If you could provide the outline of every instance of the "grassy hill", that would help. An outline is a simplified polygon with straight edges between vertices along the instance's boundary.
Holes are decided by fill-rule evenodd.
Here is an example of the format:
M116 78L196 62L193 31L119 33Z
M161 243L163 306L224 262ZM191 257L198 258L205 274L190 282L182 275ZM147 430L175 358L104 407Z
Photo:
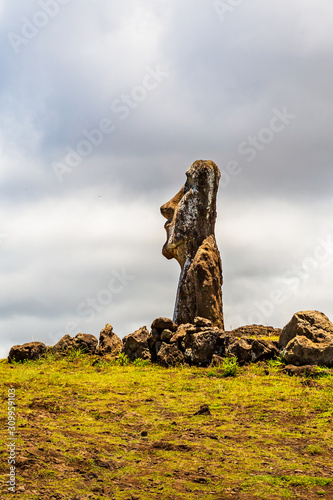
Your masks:
M14 388L17 406L16 437L16 496L22 500L53 499L177 500L276 499L333 499L333 446L332 417L333 371L314 379L287 376L278 361L238 368L233 360L226 360L223 366L215 368L197 368L183 367L168 369L139 362L128 364L123 356L115 363L100 361L95 357L73 352L65 358L57 359L52 357L34 362L9 365L4 359L0 364L1 390L1 447L0 464L1 498L13 498L7 490L8 458L7 404L8 388ZM195 415L203 405L208 405L210 412L204 410Z

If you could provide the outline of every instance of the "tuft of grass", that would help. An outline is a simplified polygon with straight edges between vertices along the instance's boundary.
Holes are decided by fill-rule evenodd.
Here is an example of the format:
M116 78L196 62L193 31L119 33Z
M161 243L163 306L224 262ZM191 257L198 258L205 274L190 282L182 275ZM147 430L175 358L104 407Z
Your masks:
M117 357L113 362L112 364L116 366L128 366L130 363L130 361L128 357L125 353L120 353Z
M311 444L305 448L306 452L312 455L319 455L323 453L323 450L319 445Z
M140 358L138 358L133 361L133 365L137 367L145 367L149 366L150 362L148 360L144 360Z

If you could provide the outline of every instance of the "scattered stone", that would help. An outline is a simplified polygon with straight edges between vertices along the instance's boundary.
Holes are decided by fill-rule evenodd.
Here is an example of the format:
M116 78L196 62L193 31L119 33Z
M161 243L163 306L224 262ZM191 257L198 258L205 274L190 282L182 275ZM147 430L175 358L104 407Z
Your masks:
M325 314L317 311L302 311L295 314L294 315L291 320L283 329L279 341L280 347L285 348L290 341L297 336L303 336L314 342L318 343L333 340L333 325Z
M221 334L221 330L217 328L211 328L192 333L192 332L188 330L181 343L182 350L184 353L185 359L190 365L203 366L207 366L211 363L217 344L217 340Z
M74 338L74 347L75 349L80 348L84 353L95 354L98 343L97 339L94 335L82 333L78 333Z
M66 352L72 348L74 343L74 338L67 334L67 335L64 336L53 346L52 351L55 353L61 353Z
M287 363L294 365L324 365L328 367L333 367L333 325L324 313L316 311L303 311L295 314L291 320L284 328L280 337L279 344L283 349L283 353Z
M152 329L156 329L157 330L162 331L165 329L172 330L170 331L175 332L177 330L177 326L172 320L168 318L160 317L161 318L157 318L152 322L151 327Z
M157 355L157 362L162 366L167 368L176 366L184 363L184 356L182 352L178 348L176 344L159 343L155 345L158 346Z
M222 290L222 268L220 256L214 235L216 216L216 198L220 176L220 172L215 162L199 160L193 163L186 173L187 181L178 193L168 202L161 207L161 213L167 220L165 226L167 234L167 240L163 247L162 254L169 259L175 258L179 262L181 269L173 320L176 324L193 323L196 316L211 320L213 325L223 329Z
M123 353L127 355L131 362L139 358L146 360L151 360L151 354L149 348L148 340L150 335L145 325L138 330L131 334L130 334L123 338Z
M74 338L69 335L66 335L61 338L56 345L51 348L52 352L66 354L69 350L74 349L82 349L83 353L95 354L98 342L97 338L94 336L89 334L79 333Z
M99 343L97 351L97 354L103 356L107 354L114 356L118 355L122 350L123 344L120 338L113 332L113 328L110 324L106 324L105 328L100 332Z
M10 363L14 361L19 362L23 362L27 360L34 360L38 359L46 353L47 349L44 343L40 342L29 342L31 343L26 343L22 345L16 345L11 348L8 357L8 362Z
M194 325L197 327L212 327L212 323L211 320L204 318L199 317L195 317L194 320Z
M267 340L244 337L236 337L229 332L224 332L217 340L215 355L222 357L225 356L235 356L240 364L263 361L276 358L279 354L277 346L274 342Z
M211 412L209 406L206 404L205 404L200 407L200 408L195 414L194 412L195 417L197 415L211 415Z
M283 351L284 357L287 363L295 365L321 365L329 367L333 367L333 341L316 343L303 336L297 336L289 342Z
M164 329L161 334L160 338L162 342L169 342L173 336L173 332L170 331L172 330Z
M252 347L248 340L249 339L237 338L233 338L230 342L225 352L226 356L235 356L240 364L250 363L252 359Z
M279 356L279 349L274 343L267 340L262 340L258 339L251 339L251 361L254 362L266 361L275 358Z

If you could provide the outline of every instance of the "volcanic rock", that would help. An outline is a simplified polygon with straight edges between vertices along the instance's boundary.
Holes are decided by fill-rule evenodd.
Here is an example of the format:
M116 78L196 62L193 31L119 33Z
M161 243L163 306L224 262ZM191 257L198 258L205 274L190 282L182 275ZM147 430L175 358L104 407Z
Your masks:
M123 347L122 352L126 354L131 361L140 358L146 360L151 360L151 355L149 347L148 340L150 335L145 325L138 330L133 333L128 335L122 339L123 343Z
M159 330L157 331L161 332L165 329L167 329L173 332L175 332L177 328L177 326L171 319L162 317L159 317L154 320L151 325L151 328L154 329Z
M11 348L8 357L8 362L10 363L14 361L18 362L22 362L28 360L34 360L38 359L46 353L47 349L44 343L40 342L29 342L31 343L26 343L22 345L16 345Z
M113 328L110 324L106 324L105 328L100 332L99 343L97 351L97 354L102 355L110 354L114 356L119 354L122 350L123 344L120 338L113 332Z
M283 328L279 342L280 347L285 348L290 340L297 336L303 336L314 342L328 342L333 341L333 325L325 314L317 311L302 311L295 314L294 315L289 323Z
M81 349L84 353L95 354L98 343L97 339L94 335L82 333L78 333L74 338L73 348L77 349Z
M333 367L333 325L324 313L316 311L303 311L295 314L291 320L285 327L282 332L279 343L283 350L283 354L287 363L294 365L324 365L328 367Z
M186 171L187 180L185 184L177 194L168 202L161 207L161 213L167 220L165 226L167 233L167 240L163 247L162 254L169 259L175 258L179 263L181 268L173 320L177 324L193 323L196 316L211 320L212 325L223 329L222 290L222 265L214 234L216 217L216 198L220 175L220 171L214 162L201 160L196 162Z
M161 366L168 367L173 367L184 363L185 359L183 354L178 348L176 344L170 344L162 343L158 346L157 355L157 361Z
M181 348L184 353L185 359L190 365L203 366L207 366L210 364L217 345L217 340L221 334L221 330L217 328L206 328L202 330L193 332L188 331L181 342Z

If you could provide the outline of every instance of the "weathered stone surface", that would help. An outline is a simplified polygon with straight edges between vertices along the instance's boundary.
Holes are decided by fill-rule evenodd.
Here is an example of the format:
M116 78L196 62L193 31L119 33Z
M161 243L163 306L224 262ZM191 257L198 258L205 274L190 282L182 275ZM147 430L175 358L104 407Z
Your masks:
M162 342L169 342L173 336L173 332L171 332L171 330L166 329L162 331L160 338Z
M82 349L83 353L95 354L98 342L97 338L90 334L79 333L74 337L72 337L68 334L64 336L51 348L52 352L66 354L69 350L74 349Z
M247 325L235 329L231 331L227 331L226 333L237 337L248 337L252 336L261 337L280 337L282 330L278 328L275 328L271 326L255 325Z
M292 365L287 365L283 370L283 372L291 376L301 376L310 377L314 378L319 377L324 374L328 375L329 371L318 371L318 370L317 366L311 365L298 366Z
M119 354L122 350L123 344L120 338L113 332L113 328L110 324L106 324L105 328L100 332L99 343L97 351L97 354L102 355L110 354L115 355Z
M333 341L331 340L320 342L313 342L307 337L298 335L289 342L283 351L286 362L293 365L323 365L329 367L333 367Z
M235 356L240 364L248 363L252 361L252 354L251 345L246 339L240 338L233 338L230 342L226 350L225 354L229 356Z
M220 172L216 164L211 161L195 161L186 173L187 181L178 193L168 202L161 207L161 213L167 220L165 226L167 233L167 240L163 247L162 254L169 259L175 258L181 266L181 272L178 287L173 321L178 324L193 323L196 316L211 320L213 326L223 328L222 291L222 270L221 261L214 234L216 217L216 198L220 176Z
M95 354L98 343L98 340L94 335L82 333L80 333L75 336L74 341L74 348L76 349L81 348L84 353Z
M167 329L173 332L177 331L177 326L172 320L168 318L160 317L161 318L156 318L152 323L150 328L155 329L161 332L165 329Z
M176 366L184 363L185 359L183 354L178 348L176 344L171 344L161 343L157 352L157 361L161 366L168 367Z
M212 323L211 320L205 318L199 317L195 317L194 320L194 324L195 326L200 328L207 327L212 327Z
M181 348L184 353L185 359L190 365L203 366L208 366L211 362L216 348L217 340L221 334L221 330L217 328L209 328L211 329L206 329L193 333L187 332L182 341L181 342Z
M56 353L65 352L66 352L73 347L74 343L74 338L67 334L68 335L63 336L52 348L52 351Z
M267 340L263 340L259 339L251 339L251 362L257 362L276 358L279 354L279 349L274 343Z
M147 360L151 360L151 356L149 347L148 340L150 336L146 326L143 327L131 334L130 334L123 338L123 353L125 353L131 361L139 358Z
M22 345L16 345L11 348L8 357L8 362L10 363L14 361L21 362L28 360L34 360L38 359L46 353L47 349L44 343L40 342L29 342L31 343L26 343Z
M237 337L225 331L217 340L215 352L216 356L235 356L240 364L255 362L272 359L279 355L279 351L276 344L268 340L256 339L245 337Z
M329 367L333 366L333 325L326 315L318 311L302 311L295 314L290 321L284 328L280 337L279 344L283 349L283 353L287 363L294 365L324 365Z
M186 324L180 324L173 336L170 340L170 343L176 343L180 345L180 344L188 332L189 333L195 333L196 331L196 327L190 323Z
M316 343L333 341L333 325L325 314L318 311L302 311L295 314L294 315L289 323L283 328L279 342L280 347L285 348L290 341L297 336L303 336Z

